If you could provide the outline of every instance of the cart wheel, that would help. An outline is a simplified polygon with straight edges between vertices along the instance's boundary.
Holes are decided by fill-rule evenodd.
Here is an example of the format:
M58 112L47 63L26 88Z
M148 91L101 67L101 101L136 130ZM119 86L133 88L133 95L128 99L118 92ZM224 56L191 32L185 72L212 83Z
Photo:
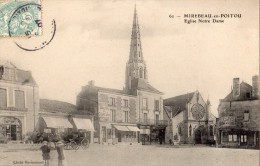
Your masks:
M89 140L85 139L81 141L81 145L82 149L85 149L89 147Z
M79 149L79 144L78 146L76 142L71 142L71 145L72 149L77 150Z

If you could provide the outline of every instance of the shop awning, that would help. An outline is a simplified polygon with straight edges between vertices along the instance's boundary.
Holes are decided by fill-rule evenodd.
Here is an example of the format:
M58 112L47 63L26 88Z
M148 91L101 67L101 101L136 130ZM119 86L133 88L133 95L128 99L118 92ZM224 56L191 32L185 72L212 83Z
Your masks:
M73 120L75 124L77 129L83 129L89 131L95 131L94 127L90 119L73 118Z
M68 121L69 120L65 118L51 117L42 117L44 120L48 128L73 128L72 124Z
M130 131L127 127L127 126L114 125L115 128L120 131Z
M140 129L138 127L134 126L127 126L127 127L130 131L134 131L135 132L140 131Z

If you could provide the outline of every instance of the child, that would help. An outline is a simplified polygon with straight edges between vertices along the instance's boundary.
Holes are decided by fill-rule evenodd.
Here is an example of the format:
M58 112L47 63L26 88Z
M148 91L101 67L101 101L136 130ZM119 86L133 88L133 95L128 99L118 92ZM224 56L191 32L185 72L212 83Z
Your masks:
M48 142L47 141L43 141L43 144L40 149L42 150L42 153L43 159L45 162L44 166L49 166L50 154L50 147L48 146Z

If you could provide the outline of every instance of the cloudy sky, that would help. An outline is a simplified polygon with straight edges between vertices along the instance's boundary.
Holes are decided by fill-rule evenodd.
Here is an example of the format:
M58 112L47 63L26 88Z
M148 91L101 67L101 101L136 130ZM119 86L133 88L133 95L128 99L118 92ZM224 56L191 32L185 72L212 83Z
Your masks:
M199 90L205 99L209 98L212 104L212 111L216 116L219 99L223 98L231 91L232 78L237 77L251 84L251 77L259 73L259 4L257 0L237 0L236 2L229 0L194 0L174 0L168 1L136 0L137 9L139 20L144 58L147 64L149 81L152 85L164 93L164 98L172 97L194 91ZM43 0L43 33L47 39L51 20L55 19L57 26L55 37L49 45L38 51L30 52L22 50L15 45L14 41L35 46L40 39L0 38L0 59L12 61L20 68L31 71L40 88L40 97L64 101L75 104L76 95L89 80L94 80L97 86L120 89L124 87L125 73L125 67L129 54L130 40L135 2L119 0L109 1L90 1L76 0L72 1L60 0ZM226 18L224 23L214 24L185 24L183 14L241 14L243 18ZM173 14L175 18L168 17Z

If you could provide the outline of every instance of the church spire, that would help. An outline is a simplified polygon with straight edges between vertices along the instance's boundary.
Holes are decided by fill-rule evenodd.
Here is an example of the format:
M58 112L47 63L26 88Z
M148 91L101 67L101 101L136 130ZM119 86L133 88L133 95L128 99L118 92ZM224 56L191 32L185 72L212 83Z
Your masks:
M136 6L135 4L134 14L132 30L131 38L130 53L129 58L129 62L137 61L142 62L143 60L142 49L140 35L140 31L139 26L137 13Z
M146 66L145 62L143 58L142 47L141 42L140 31L139 27L138 18L137 14L136 5L135 5L133 21L131 39L130 50L129 59L126 66L126 78L125 82L126 86L126 90L128 90L128 92L131 88L132 80L135 79L142 79L146 80L148 79Z

